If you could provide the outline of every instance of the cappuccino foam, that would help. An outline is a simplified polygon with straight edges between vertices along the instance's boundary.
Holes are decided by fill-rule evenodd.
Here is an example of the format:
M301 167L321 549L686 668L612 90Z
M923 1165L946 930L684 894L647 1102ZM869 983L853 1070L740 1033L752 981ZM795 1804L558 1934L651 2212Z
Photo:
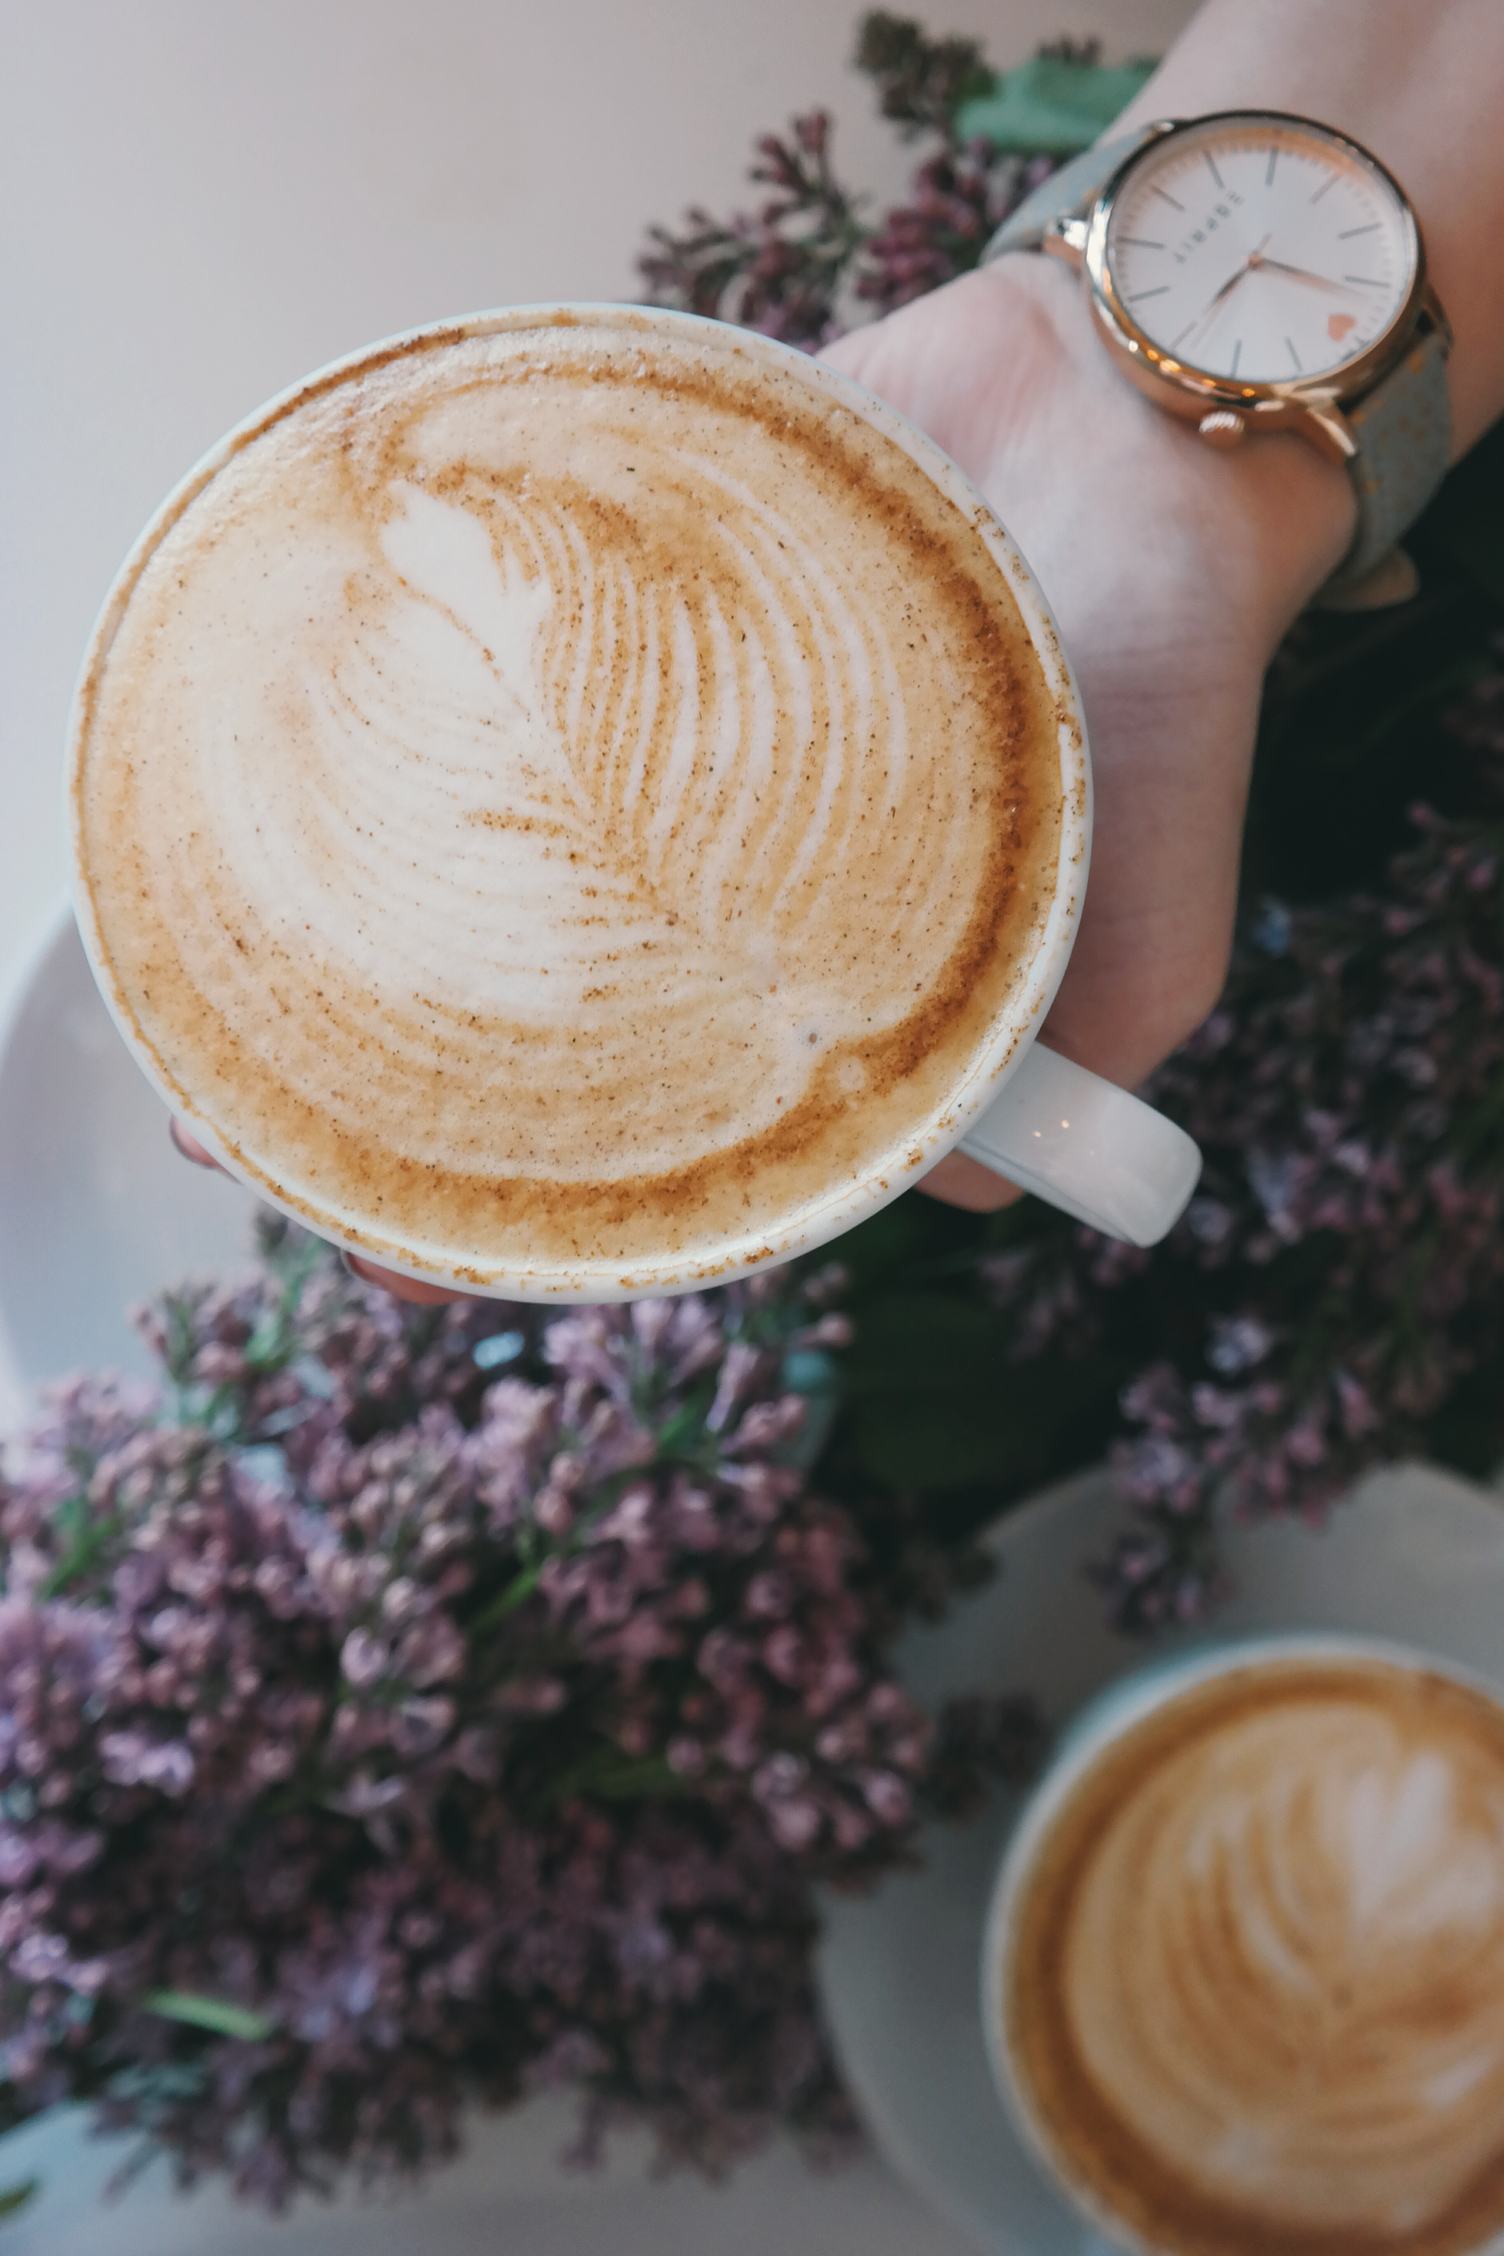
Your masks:
M117 591L80 698L74 768L76 826L90 941L116 1007L166 1093L284 1206L366 1250L475 1281L713 1274L873 1171L912 1169L1027 966L1056 882L1061 724L1012 592L979 527L900 446L803 371L722 333L621 313L505 318L411 339L315 381L242 432L166 512Z
M1026 2097L1069 2176L1146 2246L1193 2256L1261 2250L1430 2256L1479 2247L1504 2228L1504 1708L1449 1680L1382 1663L1259 1663L1175 1698L1100 1756L1052 1825L1013 1926L1008 2039Z

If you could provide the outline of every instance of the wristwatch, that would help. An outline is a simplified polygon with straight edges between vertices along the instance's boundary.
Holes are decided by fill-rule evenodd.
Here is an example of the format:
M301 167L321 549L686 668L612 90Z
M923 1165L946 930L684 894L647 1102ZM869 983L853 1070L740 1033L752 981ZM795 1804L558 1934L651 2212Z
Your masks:
M1163 120L1083 153L1049 177L996 231L985 256L1026 248L1055 253L1081 268L1096 325L1119 369L1160 407L1194 422L1206 444L1227 448L1265 430L1295 432L1350 471L1358 506L1356 538L1321 600L1356 606L1399 600L1416 587L1415 569L1396 545L1433 494L1448 466L1451 432L1445 365L1452 333L1427 275L1419 226L1402 189L1372 153L1326 125L1275 111L1227 111L1190 120Z

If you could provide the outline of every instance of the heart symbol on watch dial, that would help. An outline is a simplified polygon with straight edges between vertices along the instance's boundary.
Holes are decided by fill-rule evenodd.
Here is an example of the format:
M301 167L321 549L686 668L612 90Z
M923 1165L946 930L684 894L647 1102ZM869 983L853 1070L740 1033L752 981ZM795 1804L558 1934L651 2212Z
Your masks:
M1339 342L1356 326L1356 317L1350 313L1334 312L1329 317L1327 325L1329 334L1333 341Z

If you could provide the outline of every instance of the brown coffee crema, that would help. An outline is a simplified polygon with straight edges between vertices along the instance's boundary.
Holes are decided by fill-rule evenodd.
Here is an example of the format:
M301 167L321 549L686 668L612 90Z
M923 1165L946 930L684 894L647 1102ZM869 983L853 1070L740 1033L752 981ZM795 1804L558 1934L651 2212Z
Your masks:
M1443 1677L1369 1660L1253 1664L1176 1698L1105 1751L1056 1816L1012 1925L1008 2033L1022 2089L1067 2175L1143 2245L1182 2256L1457 2256L1504 2232L1504 1707Z
M882 1166L906 1167L1020 981L1054 890L1060 831L1060 720L1012 592L975 522L893 441L788 365L714 330L620 312L431 332L319 379L267 412L169 511L119 592L79 700L73 785L87 915L114 1003L168 1091L287 1207L377 1252L474 1278L753 1258L761 1237Z

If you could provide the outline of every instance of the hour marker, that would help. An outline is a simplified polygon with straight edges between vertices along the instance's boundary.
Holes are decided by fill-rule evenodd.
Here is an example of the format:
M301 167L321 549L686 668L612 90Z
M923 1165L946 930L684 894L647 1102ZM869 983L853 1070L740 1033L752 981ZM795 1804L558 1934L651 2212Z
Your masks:
M1243 341L1240 336L1235 341L1230 365L1229 374L1233 376L1237 375L1242 349Z
M1166 248L1165 243L1157 240L1126 236L1116 238L1120 246L1138 247L1159 250Z
M1291 357L1292 362L1297 372L1302 370L1301 360L1293 340L1287 335L1284 340Z
M1197 317L1186 324L1183 328L1171 341L1170 349L1173 351L1178 349L1185 339L1197 325Z
M1338 183L1340 175L1333 171L1309 199L1311 204L1316 203Z
M1152 192L1160 197L1178 211L1184 212L1185 206L1158 183L1151 183Z
M1346 230L1340 231L1337 240L1348 239L1377 230L1381 223L1376 221L1351 228Z
M1384 279L1350 274L1345 274L1342 279L1351 284L1372 287L1386 288L1388 286Z
M1277 159L1279 152L1277 148L1270 151L1266 172L1266 186L1272 186Z
M1225 184L1212 154L1208 151L1204 153L1206 162L1216 185L1219 190L1223 189Z
M1152 287L1128 294L1127 302L1131 304L1166 293L1170 287L1169 283Z

